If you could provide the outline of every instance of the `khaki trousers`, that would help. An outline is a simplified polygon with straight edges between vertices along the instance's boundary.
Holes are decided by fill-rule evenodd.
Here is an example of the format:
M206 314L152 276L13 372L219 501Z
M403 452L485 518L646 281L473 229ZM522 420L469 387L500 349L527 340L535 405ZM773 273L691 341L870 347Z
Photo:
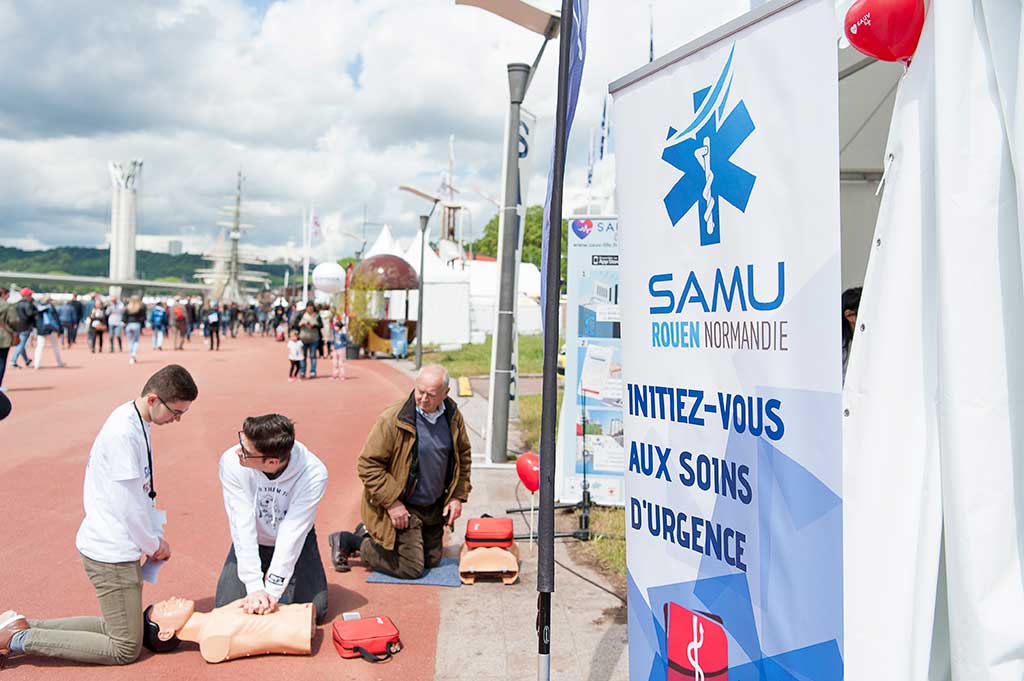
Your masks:
M86 573L96 590L102 617L75 617L29 622L30 628L24 642L24 648L26 653L90 663L110 665L129 664L137 659L141 650L143 634L142 597L142 581L140 565L137 561L122 563L101 563L82 555Z
M398 530L394 549L389 551L374 542L367 536L360 545L360 556L364 562L374 570L402 579L415 579L420 577L426 569L436 566L440 563L443 551L443 538L444 528L443 503L440 501L431 506L425 507L405 504L410 514L408 527L403 530Z

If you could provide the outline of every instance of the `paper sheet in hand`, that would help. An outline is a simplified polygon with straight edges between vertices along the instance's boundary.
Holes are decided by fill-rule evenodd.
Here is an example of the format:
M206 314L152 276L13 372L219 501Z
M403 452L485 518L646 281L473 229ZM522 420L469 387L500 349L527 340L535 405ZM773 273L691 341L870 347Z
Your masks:
M141 569L143 580L152 584L156 584L159 572L163 565L166 561L160 560L156 560L152 558L147 558Z

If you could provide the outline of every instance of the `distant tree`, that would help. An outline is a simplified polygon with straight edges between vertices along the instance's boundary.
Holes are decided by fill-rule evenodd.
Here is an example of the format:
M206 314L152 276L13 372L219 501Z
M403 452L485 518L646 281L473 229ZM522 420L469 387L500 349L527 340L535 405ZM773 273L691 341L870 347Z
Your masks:
M543 229L543 205L534 205L527 209L525 218L522 257L522 262L529 262L541 269ZM472 249L476 253L493 257L497 257L498 224L499 216L496 214L485 227L483 236L472 244ZM561 249L562 255L560 272L564 290L564 284L566 276L567 221L563 219L561 233Z
M359 261L354 257L345 257L338 259L337 263L341 266L347 269L350 264L354 264Z

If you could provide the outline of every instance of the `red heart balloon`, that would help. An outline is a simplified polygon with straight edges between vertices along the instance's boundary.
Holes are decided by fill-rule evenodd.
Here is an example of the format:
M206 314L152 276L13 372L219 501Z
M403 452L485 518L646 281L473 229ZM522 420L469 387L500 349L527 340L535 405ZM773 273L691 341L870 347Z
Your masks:
M859 51L868 56L885 61L903 61L909 63L916 49L922 32L925 16L924 0L858 0L848 10L845 17L844 30L849 42Z
M524 486L532 493L536 492L539 488L539 459L538 455L532 452L526 452L518 457L516 461L516 470Z

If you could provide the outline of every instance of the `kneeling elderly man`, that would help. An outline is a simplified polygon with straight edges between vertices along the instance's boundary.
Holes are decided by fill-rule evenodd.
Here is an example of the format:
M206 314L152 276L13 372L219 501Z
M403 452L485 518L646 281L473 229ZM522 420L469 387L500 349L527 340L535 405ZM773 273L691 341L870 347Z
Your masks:
M453 525L470 493L471 447L464 420L454 400L449 398L449 376L441 365L427 365L417 374L413 391L408 397L389 406L378 418L358 460L358 474L364 486L361 513L363 521L354 531L331 534L332 561L338 571L348 570L348 556L357 552L370 568L403 579L419 578L426 569L438 565L442 557L444 524Z
M313 603L318 623L327 615L327 583L313 525L317 507L324 493L328 477L326 465L296 439L293 422L278 413L246 418L237 445L227 450L220 459L220 479L233 542L217 584L216 607L244 598L243 609L249 614L266 614L274 611L278 603Z

